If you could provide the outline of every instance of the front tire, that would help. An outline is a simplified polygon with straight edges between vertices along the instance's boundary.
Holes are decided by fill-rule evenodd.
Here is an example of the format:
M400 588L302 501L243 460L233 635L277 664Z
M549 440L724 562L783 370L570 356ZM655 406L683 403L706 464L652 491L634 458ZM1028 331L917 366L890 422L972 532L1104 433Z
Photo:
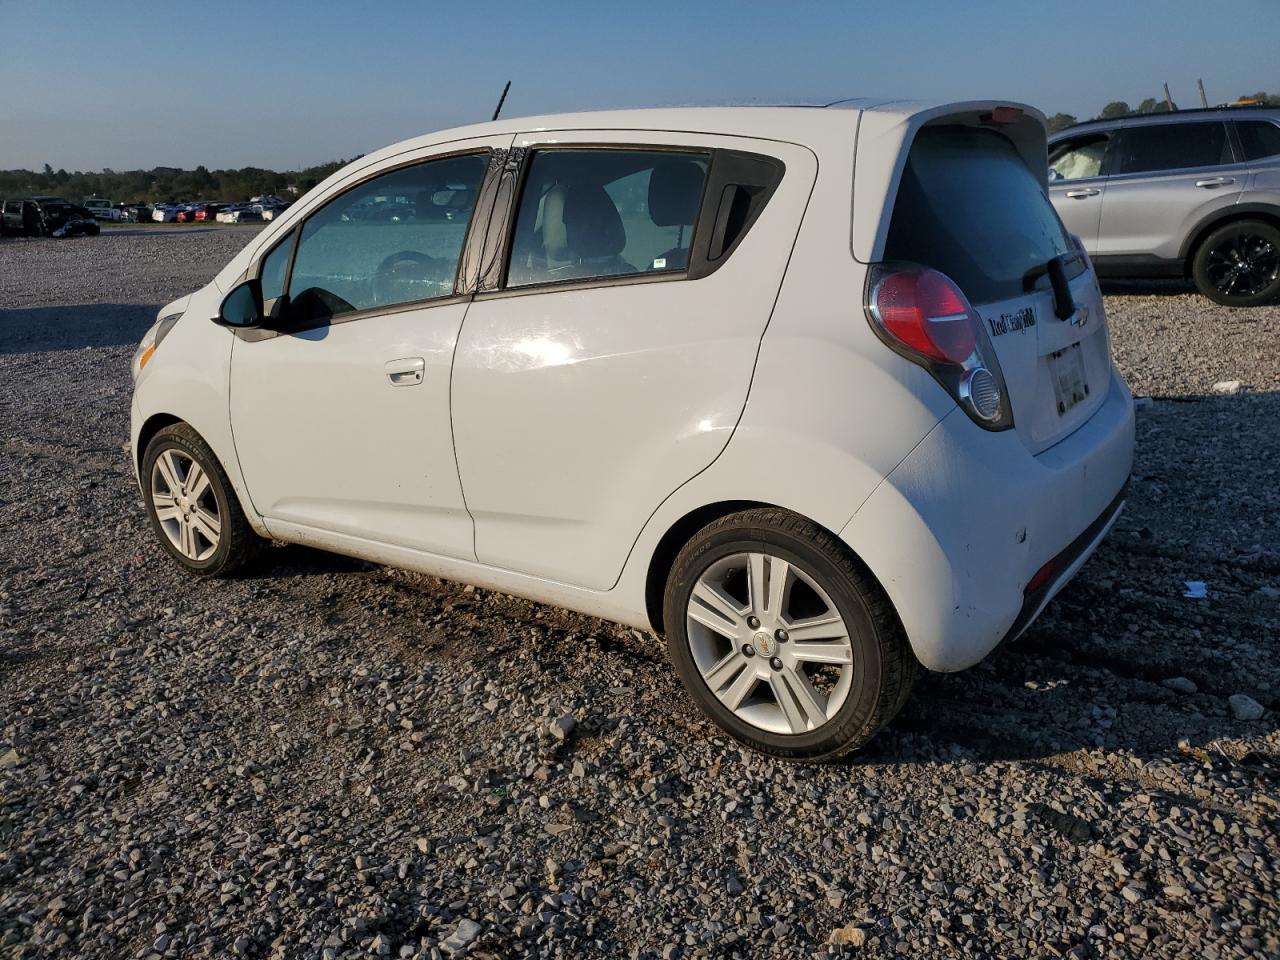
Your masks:
M199 577L225 576L246 563L262 544L249 524L223 468L204 439L186 423L177 423L161 429L148 443L140 470L148 517L161 546L186 572Z
M878 585L842 542L811 521L783 509L761 508L731 514L698 532L678 554L668 579L664 600L664 616L670 656L685 686L706 714L731 736L763 753L789 760L829 760L863 747L903 706L919 669L893 608Z
M1249 307L1262 305L1280 297L1280 230L1270 223L1259 220L1242 220L1225 225L1209 234L1198 247L1192 261L1192 277L1200 292L1216 303L1233 307Z

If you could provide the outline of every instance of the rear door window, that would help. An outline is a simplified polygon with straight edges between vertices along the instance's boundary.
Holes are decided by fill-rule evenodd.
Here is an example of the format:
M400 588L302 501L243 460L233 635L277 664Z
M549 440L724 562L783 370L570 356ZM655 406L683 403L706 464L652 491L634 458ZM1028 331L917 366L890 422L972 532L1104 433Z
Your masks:
M1280 126L1270 121L1260 120L1241 121L1237 120L1235 124L1246 162L1269 158L1280 157Z
M1124 127L1120 132L1117 168L1115 172L1121 175L1165 172L1229 164L1234 162L1225 124L1219 121L1153 124L1145 126Z
M1024 277L1075 248L1039 182L1008 139L994 131L945 126L921 130L912 144L893 209L884 259L914 262L941 271L958 284L972 303L979 304L1014 298L1024 293Z
M541 150L533 155L516 216L507 283L511 287L567 281L686 271L710 155L649 150Z

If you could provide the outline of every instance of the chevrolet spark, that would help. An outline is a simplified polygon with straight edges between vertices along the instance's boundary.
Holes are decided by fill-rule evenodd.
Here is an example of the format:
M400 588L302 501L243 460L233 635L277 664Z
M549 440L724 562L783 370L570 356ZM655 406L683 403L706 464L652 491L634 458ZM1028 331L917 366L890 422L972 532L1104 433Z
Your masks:
M919 669L963 670L1024 630L1096 548L1120 512L1133 451L1132 399L1114 365L1093 266L1048 203L1044 117L1020 104L845 101L822 108L697 108L599 113L505 121L431 134L364 157L332 175L256 236L206 287L165 307L133 359L132 450L146 509L161 547L192 575L229 574L266 539L305 544L551 603L661 634L692 699L728 734L780 758L829 758L860 747L903 705Z

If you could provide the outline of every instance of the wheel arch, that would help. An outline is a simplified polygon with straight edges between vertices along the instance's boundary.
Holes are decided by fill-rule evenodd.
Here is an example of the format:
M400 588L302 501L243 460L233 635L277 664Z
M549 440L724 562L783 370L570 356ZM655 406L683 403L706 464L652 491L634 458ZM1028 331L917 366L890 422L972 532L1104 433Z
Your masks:
M1280 230L1280 206L1247 202L1217 210L1200 221L1189 233L1180 253L1180 258L1183 262L1184 277L1192 276L1193 261L1200 246L1210 233L1231 223L1246 220L1263 220Z
M140 477L141 477L143 459L148 445L157 433L166 427L174 424L187 422L178 417L167 413L158 413L149 417L140 428L134 453L135 459L134 467Z
M897 610L880 580L869 566L837 532L803 514L781 505L757 500L742 499L712 502L690 510L670 525L660 538L650 557L645 582L645 605L651 627L658 635L664 635L663 601L667 580L679 551L699 530L728 515L746 510L765 508L787 510L817 526L842 545L852 559L881 593L901 625Z

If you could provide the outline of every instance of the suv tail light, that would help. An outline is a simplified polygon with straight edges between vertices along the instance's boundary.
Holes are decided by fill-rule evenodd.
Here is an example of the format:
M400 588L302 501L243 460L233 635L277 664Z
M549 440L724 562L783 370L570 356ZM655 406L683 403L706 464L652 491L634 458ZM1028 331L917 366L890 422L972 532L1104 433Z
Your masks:
M875 264L869 274L866 310L874 330L885 343L901 355L927 369L976 423L989 430L1005 430L1014 424L1000 366L981 321L960 288L950 278L935 270L909 263Z

